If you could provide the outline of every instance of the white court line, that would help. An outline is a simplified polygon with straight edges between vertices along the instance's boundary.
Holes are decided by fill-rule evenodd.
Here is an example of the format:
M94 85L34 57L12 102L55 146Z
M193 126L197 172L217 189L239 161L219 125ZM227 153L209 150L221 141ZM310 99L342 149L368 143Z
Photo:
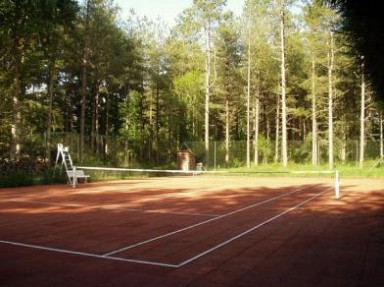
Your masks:
M215 217L222 216L218 214L214 214L198 213L180 212L173 212L157 210L143 210L144 213L154 213L167 214L184 215L196 216L209 217Z
M329 188L324 191L319 193L300 203L282 212L247 230L217 245L201 253L182 262L178 264L173 264L151 261L140 260L109 256L83 252L74 251L56 248L51 248L37 245L27 244L17 242L0 240L0 243L17 246L48 251L61 253L75 255L90 257L100 259L105 259L126 262L142 264L165 267L174 268L180 268L220 248L240 238L265 225L279 218L292 211L313 200L327 192L332 188ZM290 192L289 194L294 192Z
M222 215L203 221L199 223L188 226L184 228L155 237L141 242L114 250L104 254L103 256L108 256L137 247L143 245L162 239L176 234L208 223L227 217L232 215L261 205L272 201L295 193L300 192L309 188L319 185L320 184L315 184L310 186L300 189L285 193L281 195L253 204L231 212Z
M324 191L311 197L308 199L280 213L249 229L213 247L177 265L177 268L184 266L210 253L236 240L242 237L263 226L273 221L290 212L311 201L322 195L330 190L332 188L329 188Z
M60 203L45 201L39 201L24 199L8 199L10 200L5 200L5 202L15 202L28 203L35 204L48 205L52 205L68 207L88 207L81 204L75 204L67 203L69 204L64 203Z
M124 204L117 204L95 205L73 204L67 203L69 204L44 201L40 201L16 199L12 199L8 200L5 200L5 202L18 202L35 204L46 205L58 206L71 207L81 208L98 209L102 209L109 210L117 207L118 208L122 208L126 205ZM146 210L144 209L135 209L129 208L124 210L124 211L133 212L154 213L165 214L186 215L195 216L212 217L216 217L221 215L215 214L194 213L182 212L176 212L151 209Z
M119 261L142 264L159 266L166 267L176 268L179 266L177 265L164 263L151 261L140 260L128 259L119 257L109 256L102 256L97 254L82 252L63 249L55 248L51 248L43 246L28 244L10 241L6 241L0 240L0 243L11 245L18 246L35 249L48 251L67 254L83 256L95 258L100 259L106 259L118 261Z

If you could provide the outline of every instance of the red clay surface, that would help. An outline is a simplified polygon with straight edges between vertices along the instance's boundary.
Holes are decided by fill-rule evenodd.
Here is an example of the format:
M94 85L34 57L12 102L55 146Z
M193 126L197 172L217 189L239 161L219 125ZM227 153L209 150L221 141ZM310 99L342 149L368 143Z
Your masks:
M330 187L331 183L322 183L315 179L263 178L255 179L227 177L211 178L188 178L154 179L148 181L123 181L81 184L75 189L67 185L4 189L0 189L0 286L214 286L384 286L384 181L379 179L341 180L342 199L336 200Z

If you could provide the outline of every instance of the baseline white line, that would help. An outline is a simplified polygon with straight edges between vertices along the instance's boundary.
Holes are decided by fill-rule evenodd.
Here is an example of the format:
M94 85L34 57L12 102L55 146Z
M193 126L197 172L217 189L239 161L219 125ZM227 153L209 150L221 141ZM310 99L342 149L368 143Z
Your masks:
M80 208L98 209L109 210L117 207L120 208L124 208L124 204L117 204L95 205L73 204L60 203L43 201L25 200L9 199L11 200L7 200L4 202L17 202L35 204L55 206L73 207ZM129 209L124 209L124 211L133 212L154 213L165 214L188 215L194 216L211 217L216 217L221 215L215 214L192 213L184 212L180 212L164 211L152 209L144 210L146 209L139 209L127 208Z
M127 262L134 263L150 265L165 267L177 268L179 266L177 265L152 261L139 260L122 258L120 257L108 256L104 256L96 254L76 251L69 250L56 248L53 248L42 246L17 242L0 240L0 243L5 244L35 249L48 251L52 252L68 254L72 255L76 255L95 258L100 259L106 259L110 260Z
M261 205L286 196L308 189L315 186L319 185L321 184L315 184L310 186L306 187L300 189L285 193L281 195L256 203L234 211L206 220L196 224L194 224L178 230L161 235L157 237L153 238L131 245L103 254L103 256L108 256L128 250L133 248L153 242L185 231L205 224L224 218L232 215Z
M242 237L263 226L273 221L290 212L311 201L322 195L330 190L332 188L329 188L324 191L288 209L280 213L249 229L213 247L177 265L178 268L186 265L222 247Z
M45 205L57 206L72 207L90 207L80 204L62 203L51 202L47 201L39 201L24 199L8 199L10 200L6 200L6 202L14 202L27 203Z
M79 204L73 203L75 204L67 203L61 203L45 201L27 200L18 200L14 199L16 200L6 200L9 202L17 202L35 204L43 205L56 206L70 207L77 208L99 209L103 209L108 210L112 208L119 207L121 208L125 204L116 204L96 205L89 205ZM133 211L131 212L137 211L142 212L146 212L145 210L139 209L125 209L125 211Z
M332 188L328 188L327 190L317 194L306 200L255 226L236 236L219 244L214 247L178 264L173 264L151 261L140 260L111 256L105 254L103 255L69 250L42 246L10 241L0 240L0 243L10 245L41 250L66 254L89 257L99 259L110 260L133 263L149 265L172 268L180 268L232 242L257 229L273 221L299 207L320 196L330 190ZM290 192L243 208L221 216L222 218L253 207L259 205L266 203L275 199L280 198L310 188L311 186L305 188ZM203 222L183 229L184 230L203 224ZM205 221L208 222L218 219L216 218ZM171 234L177 233L176 231Z

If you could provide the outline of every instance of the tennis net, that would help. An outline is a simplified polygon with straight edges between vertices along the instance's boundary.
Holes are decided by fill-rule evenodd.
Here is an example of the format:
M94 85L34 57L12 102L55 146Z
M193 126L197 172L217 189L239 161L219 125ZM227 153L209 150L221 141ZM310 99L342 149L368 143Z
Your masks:
M214 170L210 171L202 170L193 170L187 171L183 170L157 169L141 169L123 168L101 167L78 166L73 168L76 170L82 170L94 180L99 181L122 180L138 180L143 181L156 179L157 181L164 180L164 185L170 184L172 179L184 185L198 182L202 180L209 182L215 182L219 185L224 185L230 183L259 184L271 184L284 181L288 184L297 184L305 182L323 182L332 187L334 195L338 200L341 196L340 189L340 176L338 170L320 170L302 171L298 170L294 171L245 171L223 170ZM77 187L78 181L75 177L72 183L73 187Z

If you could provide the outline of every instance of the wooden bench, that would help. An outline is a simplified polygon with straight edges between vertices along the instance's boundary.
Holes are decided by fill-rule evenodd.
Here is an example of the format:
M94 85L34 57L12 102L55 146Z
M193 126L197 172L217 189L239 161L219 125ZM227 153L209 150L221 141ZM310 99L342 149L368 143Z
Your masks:
M79 178L80 179L84 180L84 182L88 182L87 181L90 176L85 174L83 170L76 170L75 173L76 181L78 182ZM74 176L74 172L73 170L69 170L68 172L67 170L67 175L69 179L73 179L69 181L72 183L73 181Z

